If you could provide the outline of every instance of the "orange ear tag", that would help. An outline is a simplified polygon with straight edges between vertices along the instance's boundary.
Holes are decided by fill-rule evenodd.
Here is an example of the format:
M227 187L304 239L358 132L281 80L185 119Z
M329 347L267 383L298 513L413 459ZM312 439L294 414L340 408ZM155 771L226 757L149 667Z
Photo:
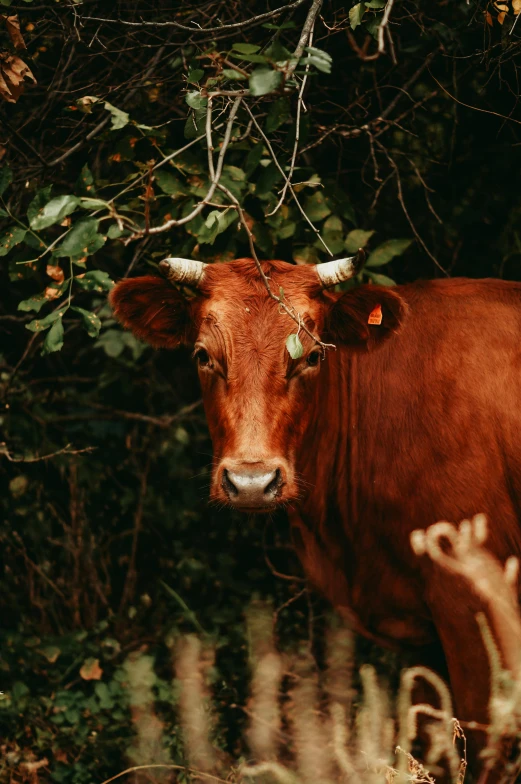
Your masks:
M370 313L368 319L368 325L381 325L383 316L382 309L381 305L377 305Z

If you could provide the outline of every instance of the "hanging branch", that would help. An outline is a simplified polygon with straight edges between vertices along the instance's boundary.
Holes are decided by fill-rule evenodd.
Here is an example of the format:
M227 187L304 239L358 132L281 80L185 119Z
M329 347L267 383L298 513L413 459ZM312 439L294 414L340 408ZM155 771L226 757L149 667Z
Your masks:
M125 241L125 245L146 235L152 235L161 233L167 231L176 226L180 226L189 222L199 215L213 196L218 186L222 172L224 163L225 155L230 142L233 123L241 102L242 98L238 97L234 102L229 115L221 148L218 158L216 167L211 176L211 184L204 197L189 214L182 218L176 219L171 219L160 226L152 227L148 230L144 229L131 235ZM209 112L210 118L209 120L211 128L211 99L209 99Z

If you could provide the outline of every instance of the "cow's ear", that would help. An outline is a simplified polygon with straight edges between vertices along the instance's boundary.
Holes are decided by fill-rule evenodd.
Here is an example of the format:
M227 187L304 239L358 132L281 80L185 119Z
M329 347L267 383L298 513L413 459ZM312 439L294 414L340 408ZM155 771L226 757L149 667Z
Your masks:
M145 276L121 281L115 286L110 295L110 301L116 318L139 339L157 348L175 348L181 344L188 342L191 323L189 304L177 289L171 283L158 277Z
M341 295L330 308L326 320L327 337L334 342L361 350L369 349L377 346L398 331L407 313L407 306L402 297L391 289L372 285L364 285L348 291Z

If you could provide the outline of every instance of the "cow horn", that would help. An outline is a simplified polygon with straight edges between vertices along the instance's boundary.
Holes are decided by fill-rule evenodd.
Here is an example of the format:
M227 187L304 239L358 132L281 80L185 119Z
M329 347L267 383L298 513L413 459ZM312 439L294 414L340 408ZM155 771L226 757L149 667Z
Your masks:
M161 271L170 282L177 283L196 288L201 284L205 273L205 270L208 265L200 261L189 259L171 257L163 260L158 264Z
M356 256L330 261L315 265L320 280L323 288L327 288L335 285L343 281L346 281L355 276L362 268L365 262L365 254L364 250L360 248Z

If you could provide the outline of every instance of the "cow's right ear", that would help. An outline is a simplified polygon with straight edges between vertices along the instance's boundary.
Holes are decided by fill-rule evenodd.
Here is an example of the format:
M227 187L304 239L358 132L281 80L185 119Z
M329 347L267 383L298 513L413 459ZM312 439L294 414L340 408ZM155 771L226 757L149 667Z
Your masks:
M157 348L175 348L181 344L189 342L189 335L191 323L189 303L171 283L158 277L146 276L120 281L112 290L109 299L116 317L126 328L130 329L137 338Z

